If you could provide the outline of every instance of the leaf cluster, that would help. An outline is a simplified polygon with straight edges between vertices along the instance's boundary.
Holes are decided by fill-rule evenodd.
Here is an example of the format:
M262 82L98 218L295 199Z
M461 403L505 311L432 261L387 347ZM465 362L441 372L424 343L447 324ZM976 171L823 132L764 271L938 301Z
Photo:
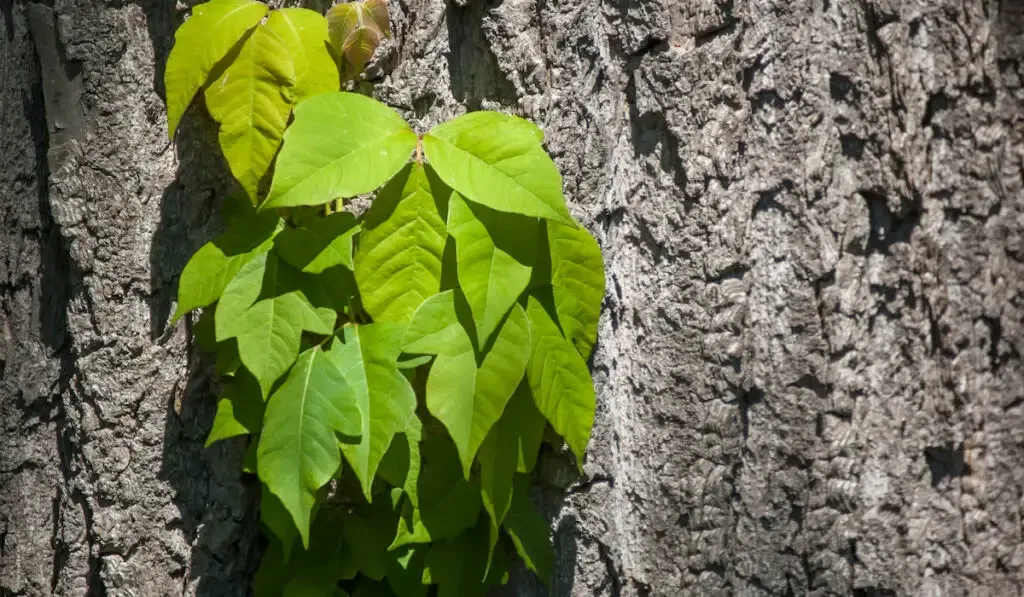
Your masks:
M219 128L222 153L249 199L231 204L224 233L202 247L181 272L176 318L201 308L196 338L216 354L225 387L207 443L247 435L250 443L244 471L258 475L262 489L260 519L271 540L256 579L256 595L392 595L406 597L479 595L507 578L505 562L513 550L542 580L551 577L553 561L546 522L529 503L530 478L544 437L561 436L581 466L594 418L595 394L586 362L593 347L605 281L598 243L568 213L557 168L544 149L541 129L523 119L493 112L472 112L417 135L397 112L369 97L339 91L340 78L362 68L379 39L389 33L385 5L375 1L333 8L328 17L300 9L273 10L250 0L214 0L197 6L179 30L167 70L168 120L172 135L188 103L201 91ZM358 217L344 210L344 200L373 192L372 206Z

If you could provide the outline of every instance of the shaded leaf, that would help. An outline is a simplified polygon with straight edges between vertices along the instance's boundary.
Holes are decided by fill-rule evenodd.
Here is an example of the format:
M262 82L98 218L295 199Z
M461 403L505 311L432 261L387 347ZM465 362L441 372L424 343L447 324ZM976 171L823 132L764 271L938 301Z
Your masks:
M206 448L216 441L238 436L257 433L261 430L264 411L264 403L258 381L247 371L243 369L232 379L223 397L219 400L214 422L205 444Z
M493 112L473 112L436 126L423 137L423 148L430 163L443 181L466 198L499 211L549 219L573 225L562 194L562 179L554 163L541 146L538 128L522 119Z
M481 491L482 503L490 518L490 545L492 548L499 538L499 529L507 514L512 500L514 478L518 468L532 468L535 462L545 424L543 416L536 410L525 379L510 399L499 421L492 427L480 449L477 458L480 466L479 481Z
M487 594L488 587L504 583L507 579L505 556L500 544L493 550L488 549L488 531L486 525L477 525L471 532L465 533L451 541L440 542L433 545L427 557L424 581L438 585L437 597L482 597ZM488 559L493 562L489 571L487 565Z
M430 542L454 537L476 523L480 507L480 498L478 489L462 476L454 447L445 437L429 437L422 442L423 466L418 485L419 507L414 507L409 500L403 503L402 517L390 548L394 550L407 545Z
M577 457L577 465L582 470L583 457L590 437L596 403L594 388L587 366L579 352L567 341L545 308L535 297L530 296L527 311L530 323L533 350L527 370L529 385L538 409L565 440Z
M529 499L530 477L525 475L517 475L514 484L514 491L510 507L504 523L504 528L512 540L517 552L529 569L535 572L542 582L546 584L550 583L554 568L554 555L549 537L550 531L547 522L536 510Z
M300 356L285 381L268 401L258 453L258 469L260 478L277 497L292 516L304 545L308 545L310 512L314 503L316 491L334 476L341 464L336 435L358 436L363 428L355 393L333 362L319 348L313 347Z
M271 537L279 543L284 559L288 560L295 544L295 540L299 537L299 532L291 515L277 496L272 493L265 483L261 483L261 491L259 515L260 521L267 529Z
M168 57L164 75L167 104L169 137L173 137L181 117L199 90L206 82L215 65L240 41L247 32L257 26L268 10L267 5L249 0L217 0L194 6L191 17L175 31L175 43Z
M414 507L418 507L418 482L421 466L420 443L422 436L422 425L418 417L414 416L410 419L408 428L402 433L395 436L390 447L381 461L378 470L379 476L395 487L401 488Z
M352 549L350 553L363 575L377 581L383 580L388 571L388 563L395 555L388 553L388 538L394 534L399 521L398 501L400 501L401 491L396 489L382 499L378 499L371 504L361 504L345 514L343 532L345 540Z
M306 273L318 274L329 268L342 265L349 269L353 269L353 238L360 230L353 215L346 212L339 212L314 220L305 226L284 228L274 240L274 245L279 255L291 266Z
M347 198L372 191L394 176L407 162L418 141L416 135L396 112L378 101L353 93L340 92L317 95L296 106L294 121L285 134L283 146L278 157L270 193L261 208L322 204L337 198Z
M397 367L397 360L400 353L399 343L406 329L402 324L377 323L368 325L346 326L330 349L329 355L354 390L362 417L362 435L356 444L343 444L342 451L359 480L366 500L371 500L371 486L381 460L390 446L395 435L410 429L415 416L416 400L415 392L409 382Z
M179 279L178 304L172 322L193 309L208 306L218 300L229 283L243 266L256 256L269 250L274 236L281 227L281 220L274 214L252 214L238 219L231 223L225 232L212 241L205 244L190 258Z
M363 220L363 229L355 259L355 273L365 309L377 321L409 322L417 307L427 298L437 293L440 287L441 261L447 234L442 214L449 190L419 164L409 164L380 191Z

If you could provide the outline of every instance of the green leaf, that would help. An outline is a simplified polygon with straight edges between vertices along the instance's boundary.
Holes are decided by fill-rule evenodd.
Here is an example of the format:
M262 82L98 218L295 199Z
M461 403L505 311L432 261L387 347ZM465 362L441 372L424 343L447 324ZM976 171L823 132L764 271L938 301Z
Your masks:
M254 597L281 597L285 586L290 578L290 570L285 553L279 541L271 540L269 545L262 555L259 568L253 580L253 591Z
M581 355L565 338L542 304L532 295L528 301L527 313L531 327L533 348L527 372L527 377L537 408L565 440L577 457L577 465L582 471L583 457L590 437L596 403L594 388L587 366Z
M177 309L172 321L176 321L184 314L194 309L208 306L220 298L225 288L243 266L256 256L270 250L273 237L280 228L281 220L274 214L252 215L240 217L222 234L202 247L192 256L182 272L179 281Z
M562 194L562 180L555 164L543 149L537 127L521 119L493 112L474 112L434 127L422 140L426 156L443 181L468 199L499 211L515 213L573 224Z
M265 27L276 34L286 47L295 71L294 99L293 103L297 104L312 96L338 91L340 86L339 73L335 62L328 49L329 38L327 21L325 17L312 10L301 8L286 8L273 11L266 22Z
M584 359L588 358L596 341L601 305L605 288L604 265L599 245L586 229L548 222L547 232L551 263L551 280L556 313L564 335L573 343Z
M282 597L334 597L347 595L336 586L345 575L344 571L345 565L342 559L345 555L343 515L336 509L323 508L317 514L312 530L308 550L296 550L287 561L291 577L282 593Z
M504 528L512 540L516 550L528 568L534 571L544 584L550 583L554 568L554 556L549 537L549 527L546 521L536 510L529 499L530 477L526 475L518 475L514 483L514 490L511 505L504 523Z
M285 134L283 146L277 160L271 191L261 208L322 204L337 198L351 197L374 190L395 175L407 162L418 141L416 135L396 112L378 101L353 93L340 92L317 95L296 106L294 121Z
M285 381L269 399L258 451L258 476L280 500L292 517L305 545L309 542L309 522L316 491L334 476L341 464L336 435L358 436L363 428L354 392L333 362L329 360L319 348L314 347L300 356Z
M259 515L260 521L269 531L269 535L279 543L285 560L289 559L296 540L300 535L291 515L277 496L272 493L265 483L261 483L261 491Z
M492 550L488 549L488 533L486 525L477 525L472 531L464 534L452 541L439 542L433 546L427 557L424 581L439 585L437 597L482 597L487 594L487 587L503 583L507 578L504 550L498 545ZM488 571L487 563L490 559L494 562Z
M403 351L438 354L431 367L426 384L426 404L428 409L447 429L457 448L465 477L469 478L470 469L477 451L493 424L497 421L524 374L530 355L530 329L524 311L519 305L514 306L482 363L478 367L476 353L470 338L458 321L455 291L449 290L427 300L417 311L403 341Z
M235 59L205 90L206 104L210 114L219 124L219 142L232 173L255 204L258 200L260 185L279 149L291 110L290 98L285 95L286 89L294 85L295 73L284 45L275 33L264 27L257 27L243 44Z
M371 501L371 486L381 460L391 444L395 434L409 430L415 416L416 400L415 392L409 382L397 367L397 360L400 353L399 344L406 328L402 324L376 323L367 325L347 326L332 346L329 355L354 390L362 417L362 435L358 444L343 444L342 451L360 482L365 497Z
M476 523L480 507L480 494L476 487L464 478L461 472L454 447L446 437L434 437L426 438L421 444L424 462L418 485L419 507L414 507L409 500L403 503L402 518L389 550L394 550L407 545L436 541L455 537Z
M285 228L275 239L274 246L281 258L294 268L307 273L318 274L329 268L341 265L353 269L353 238L360 231L352 213L339 212L315 220L306 226Z
M477 338L483 345L530 282L532 265L536 259L539 222L535 219L497 212L486 207L463 200L457 193L453 193L449 204L448 229L455 241L459 284L466 296L476 325Z
M441 262L447 233L443 216L447 209L445 203L450 192L431 172L418 163L407 166L380 191L363 220L363 229L355 259L355 273L365 310L377 321L408 322L419 305L440 290Z
M238 43L248 31L257 26L269 8L265 4L248 0L217 0L195 6L191 17L175 31L175 42L167 61L164 77L167 102L169 137L173 137L181 117L199 90L206 82L215 65Z
M207 448L214 442L237 436L257 433L261 430L264 411L264 404L258 382L247 370L241 370L232 380L224 395L219 401L216 415L205 445Z
M397 597L425 597L429 589L428 585L424 585L421 581L428 551L427 546L411 546L390 552L390 557L387 576L388 583Z
M532 469L536 460L542 435L546 422L534 405L525 379L510 399L499 421L492 427L480 449L477 458L480 466L479 481L483 505L491 520L490 546L494 545L499 537L499 529L507 514L512 500L514 478L518 469Z
M383 580L388 571L388 561L395 555L388 553L388 538L393 535L399 522L398 502L401 494L399 490L392 490L386 498L377 500L370 504L360 504L345 514L343 532L346 543L352 548L351 554L363 575L374 580Z
M418 483L421 465L420 444L422 437L422 425L418 417L414 416L410 419L408 428L402 433L395 436L390 447L381 461L378 470L378 475L392 485L401 489L415 507L419 506L418 493Z
M302 289L303 281L300 274L271 252L262 254L254 258L241 269L225 290L217 306L215 321L217 341L222 341L233 337L237 337L241 361L258 380L264 395L268 395L272 384L288 370L298 354L302 331L325 335L332 334L336 313L330 309L312 306Z

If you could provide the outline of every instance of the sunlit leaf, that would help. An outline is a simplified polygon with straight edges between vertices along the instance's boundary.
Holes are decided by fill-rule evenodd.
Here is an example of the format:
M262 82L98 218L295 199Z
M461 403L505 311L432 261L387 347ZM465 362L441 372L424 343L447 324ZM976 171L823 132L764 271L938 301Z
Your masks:
M530 296L527 309L532 337L532 353L527 371L529 385L538 409L564 439L577 457L577 465L581 470L585 452L593 423L596 399L592 381L586 364L579 352L562 335L560 330L538 299Z
M266 22L265 27L276 34L286 47L294 66L295 82L292 92L294 96L293 103L297 104L310 97L339 90L340 83L338 69L328 49L329 40L327 19L313 10L301 8L284 8L272 12Z
M394 176L406 164L416 145L417 136L396 112L376 100L354 93L339 92L317 95L296 106L294 121L285 134L283 146L277 160L270 194L260 208L323 204L337 198L347 198L372 191Z
M448 216L448 230L455 242L459 285L466 295L476 326L476 333L480 343L484 345L530 282L532 266L536 258L539 222L535 219L511 214L503 214L486 207L465 201L455 192L451 197Z
M352 437L361 435L362 420L355 393L334 363L319 348L315 347L300 355L285 381L269 399L258 451L258 469L260 478L281 501L292 517L305 545L308 545L310 513L315 499L315 492L334 476L341 464L336 433Z
M329 355L354 391L362 417L362 434L358 443L346 443L341 446L344 455L359 480L365 497L371 500L371 486L380 462L390 446L395 435L409 430L413 424L410 420L415 417L416 399L415 393L409 382L397 367L397 360L400 353L399 343L406 329L402 324L376 323L367 325L348 325L333 343Z
M216 415L205 445L208 446L217 441L237 436L258 433L261 429L264 410L264 403L258 381L247 371L242 369L231 381L224 395L219 401Z
M444 219L448 189L418 163L407 166L381 190L363 220L363 230L355 260L355 273L365 309L377 321L409 322L415 309L426 299L440 291L441 261L447 234Z
M264 253L250 260L238 273L225 290L217 306L215 322L217 341L237 338L241 361L258 380L264 395L269 395L269 391L274 382L288 371L298 354L303 331L326 335L332 334L336 314L332 309L312 306L304 291L301 274L286 264L275 253Z
M530 330L523 308L515 305L479 367L473 344L459 321L456 292L450 290L429 299L417 310L403 343L403 351L438 355L431 366L426 385L426 402L429 412L443 424L457 447L465 478L469 477L470 468L477 451L493 424L497 421L524 374L529 357Z
M547 232L551 263L551 280L555 307L558 319L565 336L572 341L584 359L588 358L596 340L598 323L605 285L603 260L598 243L585 228L547 222Z
M248 0L215 0L194 7L191 17L175 31L175 43L168 57L164 75L167 104L169 137L173 137L181 117L216 65L250 30L257 26L269 9L265 4Z
M466 198L497 210L553 220L574 226L562 193L562 179L554 163L542 147L537 127L521 119L493 112L474 112L434 127L423 138L423 147L428 160L443 181Z
M291 110L290 97L286 94L295 81L295 73L286 48L276 34L266 27L257 27L243 44L233 61L205 90L206 104L211 116L219 123L219 142L232 173L255 204L261 184L280 146Z

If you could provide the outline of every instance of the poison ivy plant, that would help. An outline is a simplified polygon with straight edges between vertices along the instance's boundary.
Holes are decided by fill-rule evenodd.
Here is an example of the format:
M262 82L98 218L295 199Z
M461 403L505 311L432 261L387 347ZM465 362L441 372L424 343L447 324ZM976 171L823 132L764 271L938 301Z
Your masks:
M471 597L507 580L507 557L518 557L546 583L555 566L546 522L529 501L533 472L544 442L565 441L581 468L597 402L586 362L595 344L604 284L602 256L596 240L571 217L562 194L560 173L545 151L541 129L517 117L486 111L468 113L418 135L397 112L369 97L339 90L354 81L390 29L384 0L338 4L326 16L304 9L271 10L254 0L214 0L194 7L192 17L179 28L165 76L170 134L197 94L218 126L221 151L241 190L224 203L226 231L198 250L182 271L175 320L202 309L192 329L201 346L217 353L217 370L225 379L207 444L248 438L243 471L260 479L260 526L270 539L254 583L256 595L271 597L330 596ZM345 210L345 200L371 192L370 208L359 215Z

